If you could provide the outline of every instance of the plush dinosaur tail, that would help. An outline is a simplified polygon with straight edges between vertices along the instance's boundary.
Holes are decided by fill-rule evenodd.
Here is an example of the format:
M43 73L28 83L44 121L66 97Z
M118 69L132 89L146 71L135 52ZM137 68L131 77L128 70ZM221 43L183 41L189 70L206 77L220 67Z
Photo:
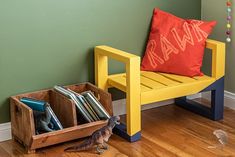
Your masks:
M66 148L64 151L69 152L73 152L84 151L90 149L93 145L92 139L90 138L88 139L79 145L78 146L74 146Z

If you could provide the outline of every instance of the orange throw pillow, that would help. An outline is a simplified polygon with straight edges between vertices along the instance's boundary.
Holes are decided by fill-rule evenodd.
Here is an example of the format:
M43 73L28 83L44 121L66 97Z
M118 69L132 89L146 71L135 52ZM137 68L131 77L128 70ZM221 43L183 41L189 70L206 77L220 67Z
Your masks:
M155 9L153 14L151 30L149 38L144 57L141 64L141 70L148 71L154 71L170 73L192 77L195 76L199 76L203 75L200 69L201 69L206 39L211 32L217 21L208 22L197 20L191 20L193 19L186 20L175 16L169 13L163 11L159 9Z

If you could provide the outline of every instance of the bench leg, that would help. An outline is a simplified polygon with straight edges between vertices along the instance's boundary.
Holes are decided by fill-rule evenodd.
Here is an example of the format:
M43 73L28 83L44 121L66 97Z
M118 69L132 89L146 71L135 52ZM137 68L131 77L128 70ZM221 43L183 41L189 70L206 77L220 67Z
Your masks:
M127 100L126 105L126 124L122 123L120 125L116 125L114 129L113 130L114 133L120 136L130 142L134 142L140 140L141 136L140 130L141 120L141 109L140 104L132 103L130 102L132 101Z
M126 66L126 127L123 123L122 125L117 125L116 129L114 129L114 133L115 133L126 139L131 142L134 142L140 139L141 135L140 131L141 129L141 113L140 94L140 70L139 72L140 67L139 58L135 58L137 59L131 59L129 63Z
M211 85L202 91L203 92L207 91L211 91L211 107L207 107L199 103L195 102L191 100L187 100L186 97L183 97L175 99L175 104L186 109L211 119L214 120L219 120L223 119L224 103L224 78L222 77Z

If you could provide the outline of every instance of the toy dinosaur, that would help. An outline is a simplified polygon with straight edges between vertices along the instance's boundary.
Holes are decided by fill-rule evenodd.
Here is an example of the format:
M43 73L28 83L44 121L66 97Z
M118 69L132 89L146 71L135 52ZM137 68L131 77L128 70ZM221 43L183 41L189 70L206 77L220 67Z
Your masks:
M65 151L70 152L84 151L90 149L94 146L96 146L96 151L100 154L104 152L104 148L106 151L108 148L108 147L107 143L109 139L112 134L112 130L115 126L116 124L120 124L120 117L118 116L114 116L109 119L108 124L100 129L99 129L92 133L91 137L90 137L85 141L81 144L77 146L70 147L65 149Z

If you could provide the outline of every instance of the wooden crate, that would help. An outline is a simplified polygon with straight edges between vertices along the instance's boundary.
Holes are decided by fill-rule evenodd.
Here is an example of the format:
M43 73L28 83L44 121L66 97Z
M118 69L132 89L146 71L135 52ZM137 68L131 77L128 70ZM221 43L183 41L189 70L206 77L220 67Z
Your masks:
M60 143L80 138L89 136L96 130L106 125L108 120L104 121L104 120L83 124L81 124L80 120L77 116L76 109L74 102L63 95L52 89L47 89L49 90L45 90L13 96L10 98L11 112L12 138L24 145L28 153L35 152L36 149ZM64 128L63 130L54 131L37 135L35 133L35 127L34 123L33 110L26 105L20 102L20 98L25 97L41 100L49 102L53 110L62 124ZM89 83L84 83L82 84L66 86L68 87L76 92L80 93L88 90L92 91L95 95L100 101L109 114L112 115L111 95L104 91Z

